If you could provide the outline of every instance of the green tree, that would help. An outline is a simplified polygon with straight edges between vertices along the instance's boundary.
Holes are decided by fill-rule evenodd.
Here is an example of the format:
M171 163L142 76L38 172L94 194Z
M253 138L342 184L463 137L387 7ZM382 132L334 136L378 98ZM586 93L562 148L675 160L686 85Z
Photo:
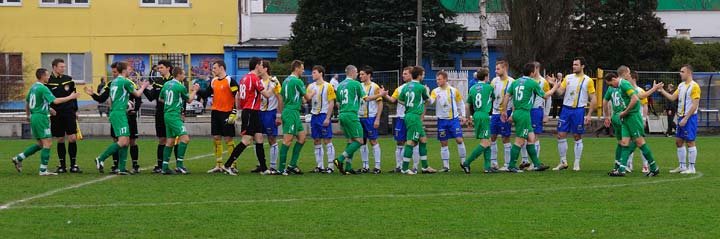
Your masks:
M371 0L300 0L297 18L292 25L292 36L289 44L295 58L304 60L308 64L321 64L332 70L341 70L346 64L371 65L378 69L394 69L400 66L399 52L400 40L399 34L403 32L404 59L414 59L416 1L398 0L375 1ZM434 58L442 58L451 53L464 51L469 45L458 40L462 35L464 28L453 21L456 14L442 6L438 0L425 0L423 4L423 36L423 56Z
M708 52L701 48L711 48L707 46L701 46L695 45L692 41L684 39L672 39L669 44L673 55L668 70L672 70L676 71L680 69L682 65L687 64L692 65L695 71L714 71L719 68L713 66L711 59L708 55ZM713 60L717 62L717 58Z
M663 24L654 12L657 7L657 0L638 0L634 1L614 0L575 0L576 7L573 16L572 27L566 60L576 56L584 56L589 67L615 68L621 65L628 65L631 69L646 70L668 70L671 57L671 50L665 42L667 32Z

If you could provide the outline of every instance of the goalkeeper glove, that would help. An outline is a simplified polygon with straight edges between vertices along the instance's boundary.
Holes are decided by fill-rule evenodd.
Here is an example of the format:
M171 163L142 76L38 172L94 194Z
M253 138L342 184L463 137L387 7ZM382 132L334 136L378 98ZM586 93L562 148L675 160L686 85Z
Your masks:
M233 109L230 114L228 118L226 120L226 124L230 124L230 125L234 124L237 118L237 109Z

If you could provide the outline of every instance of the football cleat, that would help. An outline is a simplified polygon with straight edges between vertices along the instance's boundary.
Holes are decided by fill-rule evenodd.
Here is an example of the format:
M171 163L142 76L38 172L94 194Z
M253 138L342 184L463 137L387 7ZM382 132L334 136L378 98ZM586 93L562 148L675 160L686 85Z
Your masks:
M496 173L501 172L496 169L491 167L492 168L484 169L483 173L489 174L494 173Z
M495 169L495 170L499 169L497 162L492 162L491 164L491 168Z
M266 171L261 173L261 174L266 175L277 175L278 173L279 172L275 169L271 167L272 168L267 169Z
M181 174L188 174L190 173L189 170L184 167L177 167L175 170L176 173Z
M497 170L497 171L501 171L505 172L509 169L508 168L507 166L504 166L498 169Z
M548 168L550 167L543 164L539 164L541 165L537 167L533 167L533 171L544 171L548 169L550 169Z
M82 169L81 171L80 169L76 164L74 167L73 165L70 169L70 173L82 173Z
M465 174L469 174L471 173L470 166L467 166L463 164L461 164L461 167L463 171Z
M140 169L139 165L134 165L132 171L130 172L134 174L138 174L140 173Z
M155 166L152 171L153 174L162 174L163 172L162 168L158 166Z
M391 170L391 173L402 173L402 168L400 167L395 168L392 172Z
M327 168L325 171L326 174L330 174L334 173L334 169L330 168Z
M207 173L221 173L225 172L223 168L218 166L215 167L207 171Z
M519 165L519 169L524 170L528 169L531 165L529 162L523 162Z
M686 171L680 172L680 174L695 174L696 172L697 171L693 168L689 169L684 170Z
M650 171L648 165L643 165L642 169L642 173L648 173Z
M39 172L39 176L55 176L59 174L51 172L47 171L43 171L45 172Z
M359 173L352 169L349 170L345 170L344 175L354 175Z
M222 169L224 173L232 176L237 176L237 173L231 169L233 169L234 168L230 168L224 167Z
M450 168L446 167L443 167L440 171L440 172L444 172L445 173L450 172Z
M369 172L369 169L367 168L362 168L358 170L355 172L358 174L364 174Z
M405 170L401 171L402 174L409 175L415 175L417 174L416 171L412 170Z
M682 173L682 172L687 170L687 169L683 167L679 167L675 169L669 171L669 173Z
M68 170L64 167L57 167L57 168L55 172L55 173L60 174L68 172L66 171Z
M334 158L333 163L338 170L339 170L340 174L345 174L344 168L343 166L344 164L338 160Z
M123 171L119 171L118 170L117 175L130 175L132 174L128 172L125 170L121 170Z
M523 173L523 171L516 168L508 168L506 172L511 173Z
M613 177L624 177L625 175L625 173L623 172L621 172L617 170L613 170L608 173L608 176Z
M381 169L377 168L374 168L372 171L373 174L381 174Z
M580 166L579 162L577 163L575 163L573 167L573 171L580 171Z
M258 166L260 165L256 166L257 167L249 172L253 173L261 173L267 170L267 168L266 167Z
M551 170L555 171L559 171L563 170L568 169L568 167L567 163L561 163L556 166L556 167Z
M11 159L17 172L20 173L22 170L22 161L18 160L17 157L14 157Z
M95 161L97 170L98 170L100 174L104 173L104 163L99 160L99 158L96 158Z
M325 170L319 167L315 167L311 172L312 173L321 173L325 171Z
M657 176L660 172L659 166L656 170L652 171L648 171L645 175L647 177L653 177Z
M426 167L428 168L422 168L422 171L420 171L424 174L432 174L437 173L437 170L436 170L431 167Z
M292 174L301 175L303 174L302 170L301 170L297 167L287 167L289 168L285 171L287 171Z

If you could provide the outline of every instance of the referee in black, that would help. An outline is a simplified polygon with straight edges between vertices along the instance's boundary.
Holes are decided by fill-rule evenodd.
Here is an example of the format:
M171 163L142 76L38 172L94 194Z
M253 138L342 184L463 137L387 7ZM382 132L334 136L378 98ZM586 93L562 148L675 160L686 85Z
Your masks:
M70 155L70 173L80 173L82 172L76 163L77 149L76 139L77 129L77 116L78 106L76 99L60 104L51 104L51 130L52 136L57 140L57 153L60 163L55 173L67 173L66 154ZM58 58L52 61L52 73L48 82L46 85L51 91L56 98L65 97L76 91L75 84L71 76L65 75L66 65L63 59ZM68 143L67 152L65 146L66 138Z
M166 140L176 140L174 139L166 139L166 133L164 117L164 104L157 101L159 97L162 88L165 83L173 79L170 73L173 67L171 62L167 60L160 60L157 65L157 69L162 76L153 78L152 87L145 90L144 94L150 102L151 101L156 100L155 118L155 125L156 135L159 141L158 144L156 154L157 165L153 168L153 173L162 173L163 154L166 143ZM175 150L177 150L176 146Z

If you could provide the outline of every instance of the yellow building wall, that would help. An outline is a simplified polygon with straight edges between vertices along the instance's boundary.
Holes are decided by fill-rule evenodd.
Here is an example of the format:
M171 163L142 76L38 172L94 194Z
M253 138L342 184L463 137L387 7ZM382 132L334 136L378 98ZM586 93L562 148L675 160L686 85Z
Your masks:
M239 26L238 25L237 0L190 0L191 7L140 7L140 0L90 0L90 7L39 7L39 0L23 0L20 7L0 7L0 51L7 52L22 53L24 67L33 69L41 67L41 53L91 53L93 84L87 84L94 89L100 77L106 75L107 54L160 53L183 53L187 55L186 62L189 66L189 54L223 54L223 45L237 43ZM35 81L34 72L27 71L25 75L26 87ZM87 100L91 98L83 93L82 99Z

